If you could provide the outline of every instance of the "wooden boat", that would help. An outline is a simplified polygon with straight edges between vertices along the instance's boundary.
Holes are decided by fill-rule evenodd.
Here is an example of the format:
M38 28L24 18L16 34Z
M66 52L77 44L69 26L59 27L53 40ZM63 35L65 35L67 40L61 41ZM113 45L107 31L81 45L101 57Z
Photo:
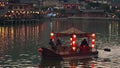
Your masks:
M37 50L41 53L43 59L55 59L59 60L68 59L84 59L89 58L98 57L98 52L95 46L95 33L86 33L79 30L75 28L70 28L70 29L60 32L52 32L50 35L50 37L51 41L50 39L51 48L48 48L42 47ZM63 41L61 45L60 40L58 45L57 43L57 40L62 38L66 38L71 40L67 41L67 43L63 44ZM83 42L83 40L81 44L78 43L78 41L80 41L82 39L86 40L84 39L86 39L87 42Z

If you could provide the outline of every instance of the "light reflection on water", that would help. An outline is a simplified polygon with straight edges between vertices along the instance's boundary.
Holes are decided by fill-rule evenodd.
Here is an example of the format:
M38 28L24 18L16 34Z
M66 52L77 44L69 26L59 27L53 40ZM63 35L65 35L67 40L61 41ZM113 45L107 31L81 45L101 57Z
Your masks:
M53 21L47 20L49 21L45 21L35 24L16 25L12 26L0 26L0 68L2 67L6 67L10 68L11 67L18 68L18 67L22 68L26 67L27 68L39 68L37 67L46 68L69 68L72 66L76 68L120 68L120 52L119 54L120 48L120 40L119 42L120 36L119 31L120 27L119 26L119 22L113 21L99 21L75 20L51 20ZM42 63L42 61L41 57L37 51L38 47L45 46L49 44L47 43L49 39L49 33L51 29L55 31L61 31L68 28L73 26L83 31L88 32L96 32L96 44L98 48L99 52L99 56L96 60L95 58L83 60L67 60L54 62L53 60L51 61L47 60L49 61ZM111 52L107 52L103 50L105 48L110 48L111 50ZM52 26L49 25L52 23ZM74 25L73 23L74 21ZM44 67L41 67L42 66Z

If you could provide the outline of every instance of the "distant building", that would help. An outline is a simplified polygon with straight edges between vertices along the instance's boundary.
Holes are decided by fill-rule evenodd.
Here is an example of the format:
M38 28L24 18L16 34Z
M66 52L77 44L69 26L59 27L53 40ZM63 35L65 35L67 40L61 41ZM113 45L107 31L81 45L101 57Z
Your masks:
M59 6L60 2L59 4L59 0L43 0L43 6Z
M81 13L80 16L85 17L107 17L107 15L104 10L80 10Z
M39 17L40 13L41 12L37 10L39 10L39 6L38 1L35 1L33 0L34 1L30 0L33 2L28 2L27 4L27 1L26 0L25 0L24 1L26 1L26 2L24 2L23 1L23 0L4 0L0 0L0 18L12 19L13 18L35 18Z
M95 3L99 3L108 4L109 2L109 0L85 0L87 1Z
M34 13L32 12L33 8L31 5L27 4L22 4L10 3L8 7L9 10L8 13L10 15L14 18L30 18L31 16L30 17L31 13Z
M113 6L119 8L120 8L120 0L110 0L110 1L112 5Z
M6 0L0 0L0 17L5 17L3 16L7 13L8 7L8 1Z

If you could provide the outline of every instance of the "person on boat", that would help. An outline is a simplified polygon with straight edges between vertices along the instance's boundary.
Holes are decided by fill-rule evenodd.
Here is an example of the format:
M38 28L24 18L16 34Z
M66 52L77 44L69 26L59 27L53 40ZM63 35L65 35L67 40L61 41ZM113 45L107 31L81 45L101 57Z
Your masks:
M54 43L51 38L49 44L52 46L54 46Z
M62 45L62 43L60 39L58 38L56 42L57 47L58 45Z
M54 42L53 42L51 38L49 44L53 50L56 50Z
M82 48L85 44L85 46L88 46L88 43L86 39L83 39L80 45Z

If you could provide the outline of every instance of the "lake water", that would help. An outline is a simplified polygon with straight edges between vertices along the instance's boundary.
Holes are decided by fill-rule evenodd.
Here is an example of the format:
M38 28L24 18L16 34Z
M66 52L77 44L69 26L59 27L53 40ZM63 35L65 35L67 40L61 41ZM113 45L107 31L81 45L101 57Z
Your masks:
M74 68L120 68L120 52L119 54L120 48L120 23L119 21L105 20L89 20L85 19L81 20L77 19L45 19L40 22L34 23L28 23L20 25L21 24L11 25L4 25L0 26L0 68L71 68L69 67ZM96 34L96 46L97 46L99 51L99 55L97 59L96 58L81 60L75 60L75 59L60 61L52 61L48 60L42 61L41 57L37 50L39 49L37 48L44 46L44 47L48 47L49 37L49 33L52 31L60 31L68 29L68 28L73 27L74 27L82 31L87 32L95 32ZM108 52L103 50L105 48L110 48L112 52Z

